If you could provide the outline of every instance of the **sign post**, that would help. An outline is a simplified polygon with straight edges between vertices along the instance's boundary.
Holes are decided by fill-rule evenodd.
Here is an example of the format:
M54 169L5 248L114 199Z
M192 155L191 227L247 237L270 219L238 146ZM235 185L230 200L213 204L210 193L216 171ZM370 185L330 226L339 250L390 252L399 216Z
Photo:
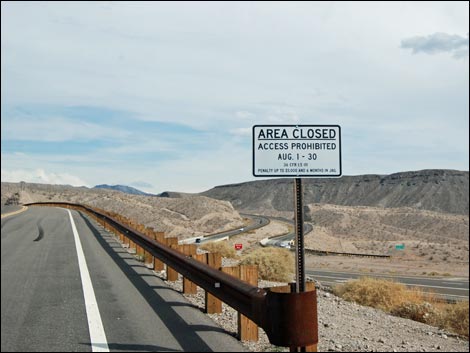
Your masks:
M287 177L294 178L294 195L295 227L296 231L295 242L296 276L295 292L300 293L306 291L305 274L304 223L303 214L303 201L302 178L309 177L319 178L324 177L338 177L342 176L341 151L341 129L339 125L254 125L253 130L253 176L258 177ZM316 344L310 347L291 347L291 351L305 351L309 348L316 352Z
M295 232L296 230L295 246L296 274L296 293L305 292L305 262L304 255L305 251L304 246L304 235L303 206L303 201L302 178L295 178L294 181L295 218Z
M341 151L341 130L339 125L254 125L253 130L253 176L258 177L294 177L295 222L296 236L295 240L296 248L296 291L301 292L305 291L304 248L304 240L302 178L307 177L338 177L342 176Z

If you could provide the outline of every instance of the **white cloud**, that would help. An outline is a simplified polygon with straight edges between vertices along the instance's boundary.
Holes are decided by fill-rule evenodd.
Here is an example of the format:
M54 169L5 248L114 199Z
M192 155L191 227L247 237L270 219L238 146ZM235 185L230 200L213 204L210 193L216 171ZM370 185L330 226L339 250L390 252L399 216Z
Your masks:
M246 111L237 111L235 114L236 117L243 120L249 119L253 119L256 115L250 112Z
M468 57L468 46L456 47L459 38L446 37L455 47L450 55L434 55L423 58L399 48L400 41L413 35L426 41L404 44L431 51L430 33L468 33L468 4L464 2L346 3L332 2L224 3L134 2L130 3L58 2L2 2L1 78L2 82L2 163L9 170L40 168L60 174L64 171L94 183L121 183L144 180L162 190L196 190L207 186L250 178L251 142L247 138L255 124L340 124L344 135L357 136L345 149L346 163L357 173L382 172L385 164L399 168L401 142L419 135L416 145L428 150L440 145L439 156L433 155L434 168L444 167L468 139L468 63L451 57ZM88 123L57 116L33 117L10 117L3 108L39 107L98 107L108 111L129 112L122 124L97 115ZM103 141L91 152L88 143L82 154L73 150L73 142L66 150L50 153L55 141ZM199 133L186 129L146 128L153 121L196 127ZM422 155L417 149L407 153L409 170L422 165ZM373 156L380 148L391 153L387 161L373 160ZM467 167L468 151L453 162L457 169ZM391 132L384 127L391 122L404 128ZM456 136L446 126L463 127ZM12 155L15 149L23 151L26 156ZM456 149L442 139L460 144ZM444 42L433 47L445 48ZM375 145L385 139L387 144ZM430 127L443 126L439 131Z
M61 117L46 117L40 118L29 116L6 117L2 116L2 120L6 120L2 127L2 139L7 140L17 140L40 141L52 142L69 141L88 141L102 139L120 139L129 136L128 132L124 130L88 122L69 119Z
M58 173L48 172L41 168L32 170L25 169L7 170L1 169L1 177L2 181L13 182L18 182L22 181L34 183L53 184L63 185L82 186L88 186L86 182L79 177L65 173Z
M468 56L469 38L467 33L467 38L459 35L455 35L439 32L426 36L416 36L402 40L401 47L407 49L411 49L414 54L420 53L433 54L444 52L452 53L455 58L459 58Z
M230 130L230 131L231 134L236 136L247 137L251 136L252 132L252 128L237 128L235 129Z
M133 186L139 188L153 188L155 187L151 184L147 182L143 181L136 181L132 182L128 185Z

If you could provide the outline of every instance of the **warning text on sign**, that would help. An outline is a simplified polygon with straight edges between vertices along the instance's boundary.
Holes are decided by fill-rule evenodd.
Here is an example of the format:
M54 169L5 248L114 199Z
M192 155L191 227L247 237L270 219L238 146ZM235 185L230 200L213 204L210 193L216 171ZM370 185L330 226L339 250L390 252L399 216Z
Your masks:
M258 177L341 177L341 133L340 126L336 125L276 125L272 126L264 125L255 125L253 129L253 175Z

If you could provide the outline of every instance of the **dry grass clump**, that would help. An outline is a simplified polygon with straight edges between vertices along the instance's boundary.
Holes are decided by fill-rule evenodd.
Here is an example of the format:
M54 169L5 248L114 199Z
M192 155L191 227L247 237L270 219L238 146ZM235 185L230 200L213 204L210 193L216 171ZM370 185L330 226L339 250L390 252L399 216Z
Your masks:
M243 257L240 264L245 265L257 265L260 277L265 280L284 282L290 282L292 279L294 268L294 259L293 255L289 250L285 249L270 247L258 249Z
M396 307L405 301L409 301L414 303L419 302L414 298L407 298L408 294L405 285L390 281L376 279L367 277L363 277L358 280L348 282L342 285L336 286L334 289L334 293L346 300L373 307L388 311Z
M237 257L236 252L232 245L229 244L225 241L219 241L217 242L211 242L200 245L200 249L205 250L211 253L220 253L222 257L231 258L235 258Z
M417 289L408 289L405 285L391 281L364 277L357 280L348 282L344 284L337 286L333 289L335 294L346 300L369 306L383 310L392 314L398 316L421 322L451 331L464 336L468 337L469 333L469 302L460 302L456 304L450 304L441 302L431 293L427 293Z
M463 301L456 304L445 304L441 310L441 314L438 319L438 326L444 328L448 330L464 336L469 337L469 301Z

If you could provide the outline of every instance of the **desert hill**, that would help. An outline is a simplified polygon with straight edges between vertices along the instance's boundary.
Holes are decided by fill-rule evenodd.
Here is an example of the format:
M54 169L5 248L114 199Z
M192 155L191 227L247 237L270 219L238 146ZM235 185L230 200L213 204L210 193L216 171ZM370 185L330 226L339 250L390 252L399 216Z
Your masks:
M392 208L385 208L358 206L345 206L322 204L309 204L307 212L314 222L313 232L306 235L305 241L308 248L342 252L406 255L406 257L448 264L454 262L468 262L469 240L469 216L413 209L408 207ZM405 245L405 251L395 251L395 245Z
M2 206L15 192L20 194L19 202L22 203L54 201L59 202L68 202L85 204L121 214L157 230L164 231L169 235L183 238L207 234L240 227L244 224L242 219L229 202L217 200L202 196L192 196L185 198L166 198L151 196L132 195L117 191L106 189L91 189L84 187L76 187L60 185L53 185L26 183L7 183L1 182L1 198Z
M469 214L469 171L441 170L436 169L395 173L388 175L372 175L344 176L340 178L331 178L303 179L304 191L304 204L321 203L348 206L397 207L408 207L425 210L458 214ZM213 188L200 194L212 198L229 201L239 210L291 211L293 207L293 182L291 178L263 180L219 186Z

